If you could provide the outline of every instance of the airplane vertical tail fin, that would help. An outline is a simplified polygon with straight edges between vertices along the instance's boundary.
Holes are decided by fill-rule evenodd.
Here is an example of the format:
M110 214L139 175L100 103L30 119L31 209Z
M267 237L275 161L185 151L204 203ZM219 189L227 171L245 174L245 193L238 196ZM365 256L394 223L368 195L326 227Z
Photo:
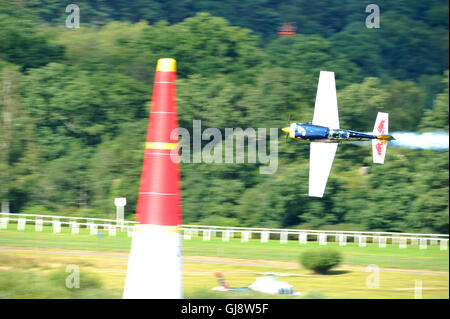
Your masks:
M384 159L386 154L387 142L388 140L393 139L388 135L388 113L378 112L377 118L374 126L373 135L375 135L379 138L372 140L373 158L374 163L384 164Z

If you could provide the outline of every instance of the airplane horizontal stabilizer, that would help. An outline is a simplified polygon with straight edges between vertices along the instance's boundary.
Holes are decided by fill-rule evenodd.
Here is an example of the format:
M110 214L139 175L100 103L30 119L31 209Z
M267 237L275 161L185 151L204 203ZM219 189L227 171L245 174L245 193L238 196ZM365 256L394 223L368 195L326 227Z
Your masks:
M372 139L373 159L374 163L384 164L384 160L386 153L387 145L387 141L394 139L392 136L388 135L388 113L379 112L376 120L373 132L379 139Z
M372 139L373 157L373 162L376 163L380 164L384 164L384 159L386 154L387 142L386 140L380 140L374 139L373 141Z

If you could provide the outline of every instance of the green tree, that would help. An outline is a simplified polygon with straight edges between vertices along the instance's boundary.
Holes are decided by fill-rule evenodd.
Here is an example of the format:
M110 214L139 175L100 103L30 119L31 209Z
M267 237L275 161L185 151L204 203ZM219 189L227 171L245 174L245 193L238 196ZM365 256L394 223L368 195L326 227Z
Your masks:
M356 13L362 19L365 7L361 2L355 1L350 1L344 2L335 0L323 2L313 2L302 0L290 0L286 1L281 1L277 2L273 1L274 5L280 13L283 21L292 21L297 23L297 32L304 34L319 34L322 36L327 37L339 31L350 21L357 18L353 18Z
M386 101L386 111L390 113L389 131L399 131L403 130L408 131L417 131L417 129L421 120L425 106L425 95L422 89L417 86L414 82L408 82L394 81L394 82L386 85L386 89L389 93L389 96Z
M431 130L444 130L448 132L449 128L448 121L449 123L449 107L448 109L449 101L449 74L448 69L445 73L445 76L442 82L446 85L444 92L438 94L434 102L433 108L425 111L425 114L422 120L421 127L422 131Z
M380 28L379 37L376 43L380 44L382 55L383 67L390 70L394 78L401 79L416 79L422 74L436 74L448 69L448 60L446 57L448 54L448 31L440 30L433 30L424 23L420 21L410 19L406 16L391 12L387 12L383 14L383 27Z
M2 2L0 5L0 58L11 63L21 66L22 70L42 66L52 61L57 61L62 59L63 53L63 47L51 43L50 34L45 30L39 29L39 19L31 13L32 11L24 9L16 3L7 4Z
M154 70L150 71L145 63L143 66L135 61L142 52L138 52L131 46L142 34L143 30L149 27L146 21L134 23L114 21L98 28L87 28L83 27L71 30L56 31L56 43L65 47L65 63L84 70L91 71L100 69L108 72L113 69L115 73L124 73L133 77L139 80L147 80L150 84L150 77ZM151 64L152 68L154 69L155 64Z
M266 49L272 64L285 68L300 70L304 76L305 80L310 83L317 83L318 76L321 70L332 71L336 73L336 84L338 89L342 88L351 83L357 82L362 79L358 67L343 55L337 54L332 50L332 45L330 41L317 35L305 35L299 34L294 37L287 37L275 40L268 45Z
M389 96L389 94L377 78L367 78L361 83L352 84L337 93L338 99L340 122L340 127L347 127L357 131L368 132L372 132L376 117L378 111L383 112L387 110L387 103Z
M232 26L225 20L205 13L201 13L178 24L170 26L164 23L158 23L144 30L142 35L134 46L140 54L136 57L138 61L151 61L149 68L153 69L157 59L164 56L171 57L177 60L177 75L182 78L192 74L199 74L209 78L221 74L231 74L235 82L248 82L252 80L257 69L264 60L265 54L259 47L259 37L252 34L251 30Z
M34 70L25 78L23 92L25 109L36 126L43 145L49 146L52 153L47 154L51 160L67 152L66 145L71 140L79 139L88 145L98 144L105 135L114 135L119 123L131 120L145 116L145 103L147 99L148 92L142 84L127 76L115 73L80 71L74 68L60 64L52 63L45 67Z
M0 196L1 210L9 211L10 194L11 186L11 180L15 177L11 175L11 167L13 154L12 149L13 138L14 136L13 132L16 118L19 116L20 109L18 88L20 81L20 74L17 70L18 68L14 66L6 64L2 65L0 63L0 121L1 125L0 136Z
M86 171L90 202L91 206L96 207L98 211L111 217L115 216L114 197L127 197L127 204L125 210L126 216L134 213L137 202L145 144L145 137L148 121L147 117L142 119L126 122L119 126L119 131L116 137L104 141L95 148L95 152L89 160L88 166Z
M363 18L347 25L341 32L334 33L329 39L332 44L332 50L338 54L345 55L347 58L358 66L364 76L369 77L389 76L389 70L383 69L382 52L382 48L379 43L378 39L379 35L379 29L374 28L370 29L365 27Z

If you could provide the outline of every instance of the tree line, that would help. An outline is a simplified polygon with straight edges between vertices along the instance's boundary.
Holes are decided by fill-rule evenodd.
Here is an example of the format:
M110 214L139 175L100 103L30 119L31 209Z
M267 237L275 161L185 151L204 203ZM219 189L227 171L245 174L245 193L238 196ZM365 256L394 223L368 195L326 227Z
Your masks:
M365 28L365 6L358 1L313 3L301 0L281 1L186 1L182 2L160 1L80 1L81 29L66 29L65 1L29 1L18 4L0 3L0 111L1 117L0 200L9 202L12 212L50 213L67 215L114 217L114 197L127 197L126 215L132 220L137 199L156 60L164 56L177 59L177 98L180 126L192 130L192 120L202 120L202 127L231 128L284 127L290 113L293 121L312 120L319 70L335 71L341 127L371 132L377 111L390 112L390 131L448 131L448 20L448 3L438 0L429 2L411 1L406 8L395 1L382 1L380 29ZM181 163L183 212L183 223L272 227L300 227L366 230L448 232L448 151L423 150L388 147L385 165L373 165L370 146L340 145L335 159L324 199L307 197L309 154L303 143L287 142L279 130L278 171L271 175L259 174L259 164ZM277 38L277 29L283 21L297 21L297 36Z

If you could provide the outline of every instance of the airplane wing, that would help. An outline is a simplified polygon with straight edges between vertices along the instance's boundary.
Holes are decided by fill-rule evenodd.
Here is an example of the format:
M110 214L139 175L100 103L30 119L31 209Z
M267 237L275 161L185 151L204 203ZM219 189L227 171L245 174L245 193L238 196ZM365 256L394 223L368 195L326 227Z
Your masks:
M316 97L314 114L312 124L314 125L318 125L336 129L340 128L339 125L339 121L337 99L336 93L334 72L321 71L320 74L317 92Z
M311 142L310 149L310 161L309 184L309 196L316 197L322 197L326 186L328 177L331 170L332 165L337 148L338 143L333 143Z

